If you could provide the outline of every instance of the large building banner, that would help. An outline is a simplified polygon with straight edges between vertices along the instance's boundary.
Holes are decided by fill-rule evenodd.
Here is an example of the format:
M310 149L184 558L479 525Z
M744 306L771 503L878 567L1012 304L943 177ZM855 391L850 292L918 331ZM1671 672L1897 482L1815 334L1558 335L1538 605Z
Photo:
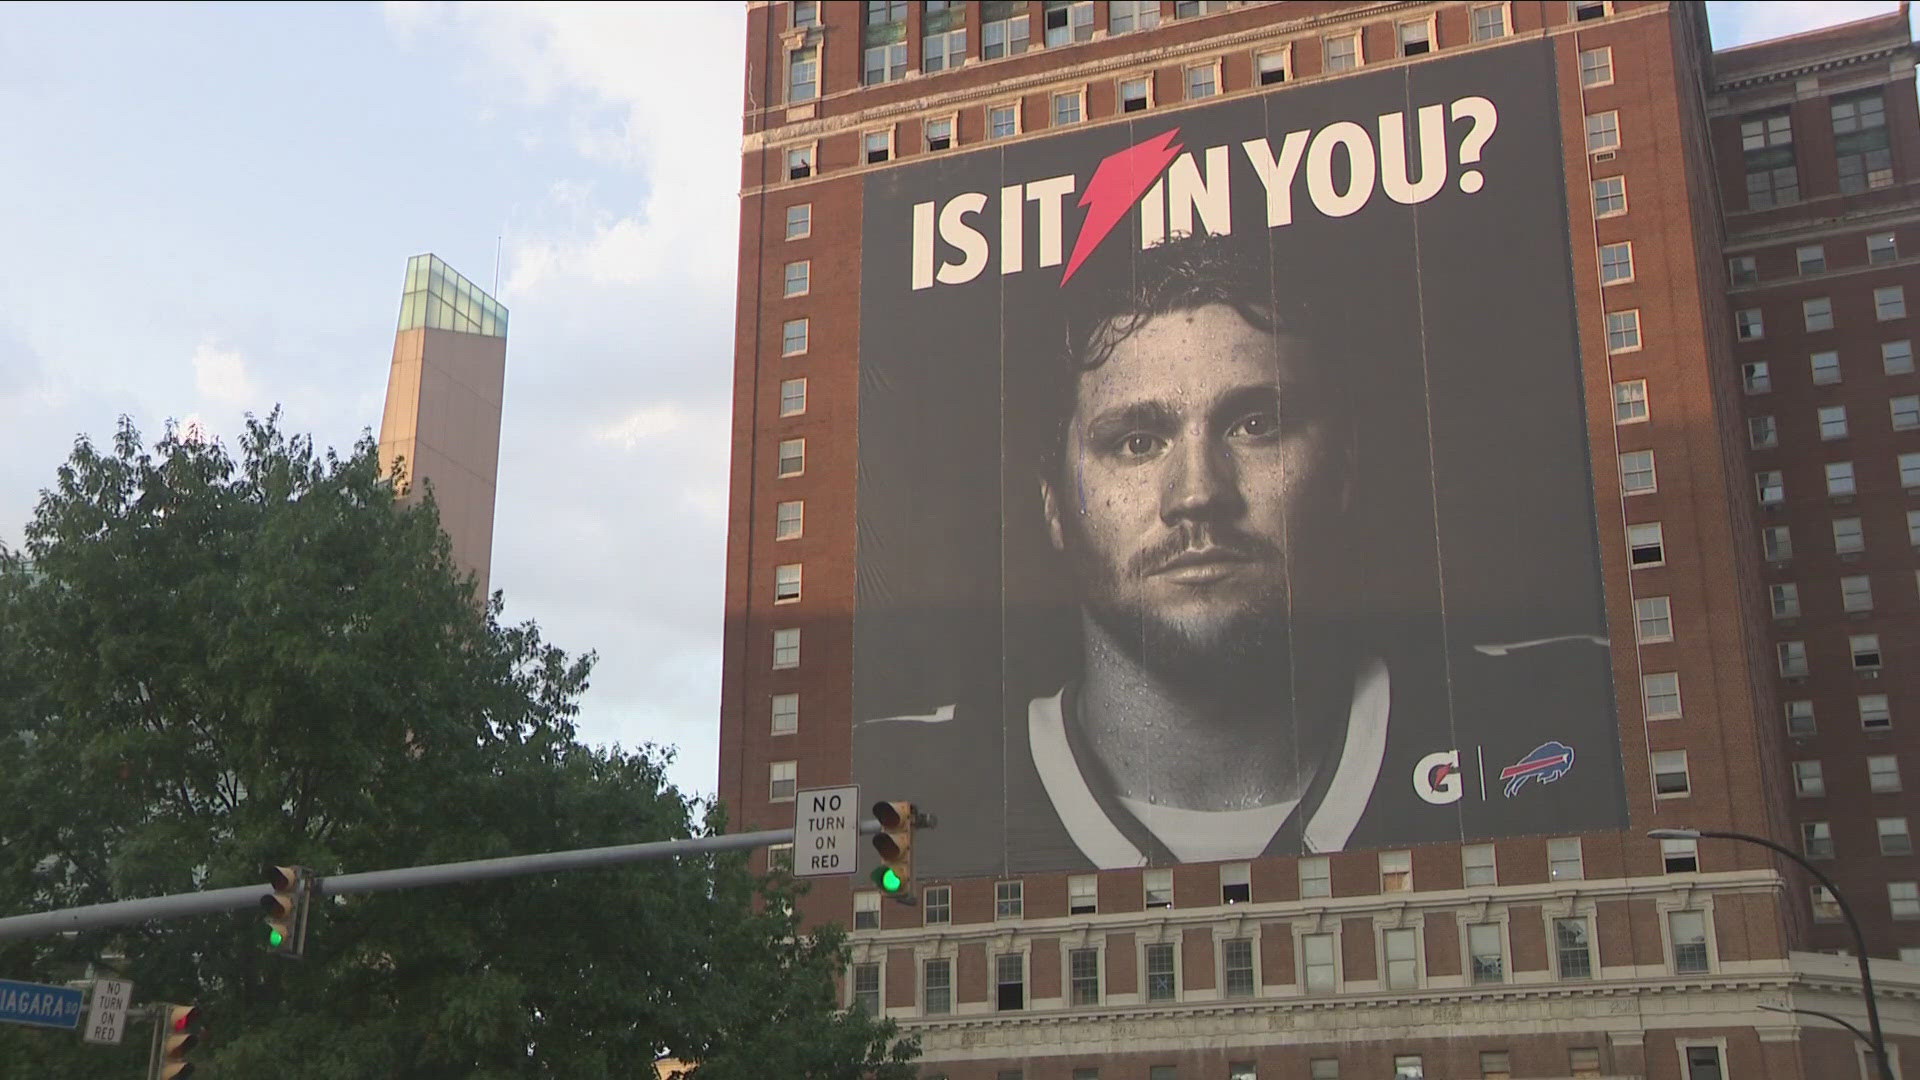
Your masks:
M872 794L920 802L941 818L917 847L922 878L1169 864L1620 827L1626 819L1572 290L1560 132L1549 48L1515 45L1032 139L985 145L874 173L864 192L853 740L855 776Z

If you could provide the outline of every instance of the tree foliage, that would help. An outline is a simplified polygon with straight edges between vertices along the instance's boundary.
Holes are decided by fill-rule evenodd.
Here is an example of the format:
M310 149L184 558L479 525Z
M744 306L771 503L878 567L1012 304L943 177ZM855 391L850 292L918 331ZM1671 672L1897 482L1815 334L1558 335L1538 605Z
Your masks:
M149 450L125 419L107 451L81 439L38 504L20 552L0 550L0 915L260 882L269 863L297 863L323 874L699 835L720 829L717 813L667 784L664 751L591 748L576 741L573 719L593 662L545 644L534 624L502 625L500 593L479 604L452 564L431 501L398 501L367 437L343 457L281 432L277 415L250 421L236 451L170 430ZM886 1024L837 1008L833 981L846 959L837 931L800 932L790 882L754 878L737 855L315 901L305 961L269 956L255 911L0 944L0 977L49 982L112 972L134 980L137 1000L199 1003L211 1018L198 1076L633 1077L661 1050L697 1064L693 1077L910 1078L912 1049ZM0 1026L0 1074L56 1077L136 1076L146 1051L140 1026L119 1049L84 1045L73 1034Z

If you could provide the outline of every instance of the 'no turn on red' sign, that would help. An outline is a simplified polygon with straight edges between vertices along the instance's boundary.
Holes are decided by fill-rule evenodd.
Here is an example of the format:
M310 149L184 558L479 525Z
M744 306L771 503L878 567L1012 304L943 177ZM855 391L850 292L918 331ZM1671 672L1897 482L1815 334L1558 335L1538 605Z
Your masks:
M795 877L851 874L855 868L860 806L858 785L804 790L797 792L793 870Z

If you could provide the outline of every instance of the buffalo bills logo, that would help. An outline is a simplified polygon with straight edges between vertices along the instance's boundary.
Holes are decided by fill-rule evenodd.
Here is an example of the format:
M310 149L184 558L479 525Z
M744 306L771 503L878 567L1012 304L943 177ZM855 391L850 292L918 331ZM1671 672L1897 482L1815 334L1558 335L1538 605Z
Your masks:
M1502 769L1499 778L1505 782L1504 795L1511 798L1530 780L1543 784L1552 783L1566 775L1573 765L1575 756L1573 748L1557 741L1550 741L1539 746L1517 762Z

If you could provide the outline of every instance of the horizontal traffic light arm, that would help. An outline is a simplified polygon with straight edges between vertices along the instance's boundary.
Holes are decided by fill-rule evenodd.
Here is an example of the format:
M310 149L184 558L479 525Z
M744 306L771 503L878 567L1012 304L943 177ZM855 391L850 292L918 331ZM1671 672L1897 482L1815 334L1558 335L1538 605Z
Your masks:
M793 828L748 833L573 850L327 876L313 878L312 893L314 897L379 892L607 866L682 856L755 849L794 841ZM59 909L0 918L0 940L31 938L75 931L258 907L274 890L263 884ZM863 836L881 831L877 820L861 820L858 830Z

